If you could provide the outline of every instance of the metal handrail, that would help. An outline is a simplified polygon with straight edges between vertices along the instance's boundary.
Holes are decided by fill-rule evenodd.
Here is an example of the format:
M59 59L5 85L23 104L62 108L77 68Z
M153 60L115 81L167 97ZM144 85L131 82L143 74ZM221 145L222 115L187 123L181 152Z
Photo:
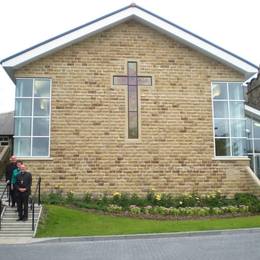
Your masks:
M0 228L1 230L2 214L3 209L4 209L2 200L5 193L6 192L7 192L9 186L10 185L6 184L5 188L0 197ZM10 193L9 191L8 198L9 204L10 206Z
M35 197L39 198L37 200L39 206L41 203L41 177L38 177L38 179L35 190L34 194L31 197L31 201L32 217L32 231L36 230L35 229L35 223L34 225L35 221Z

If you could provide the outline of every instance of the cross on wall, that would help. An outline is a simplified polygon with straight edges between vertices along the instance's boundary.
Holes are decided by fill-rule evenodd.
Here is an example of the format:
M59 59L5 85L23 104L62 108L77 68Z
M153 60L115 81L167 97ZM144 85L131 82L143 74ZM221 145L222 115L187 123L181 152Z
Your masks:
M140 104L138 104L138 86L152 86L152 76L138 76L137 73L138 70L136 61L128 61L127 64L127 75L117 75L113 76L113 85L127 86L127 97L128 103L127 101L128 125L128 139L138 139L139 137L139 123L138 112Z

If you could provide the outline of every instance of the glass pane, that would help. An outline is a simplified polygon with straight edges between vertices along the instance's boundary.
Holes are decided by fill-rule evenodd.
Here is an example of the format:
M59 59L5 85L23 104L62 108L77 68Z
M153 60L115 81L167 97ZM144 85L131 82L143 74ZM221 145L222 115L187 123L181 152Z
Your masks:
M254 120L253 124L254 136L254 138L260 138L260 123L259 122L255 122Z
M33 156L48 156L49 148L49 138L33 138L32 157Z
M228 84L229 92L229 99L238 100L244 100L244 87L240 84L242 83L230 83Z
M230 120L231 126L231 136L234 137L246 137L245 126L245 120Z
M152 86L152 77L145 77L139 76L138 79L138 85L143 86Z
M49 106L50 102L49 99L43 99L39 98L41 99L34 99L34 116L49 116Z
M254 157L255 163L255 172L259 179L260 177L260 156L258 155Z
M32 97L33 81L33 79L17 79L16 82L16 97Z
M15 118L15 135L18 136L31 136L31 118Z
M235 156L242 156L246 155L246 139L244 139L232 138L232 155Z
M215 119L214 122L215 137L225 137L229 136L229 127L228 122L230 122L226 119Z
M215 146L216 152L216 156L230 156L230 143L229 139L215 139Z
M116 85L127 85L128 83L127 81L128 77L126 76L114 76L113 79L113 84Z
M248 118L246 120L246 137L248 138L252 138L252 120Z
M129 112L128 119L129 123L127 124L129 124L128 131L128 138L131 139L137 139L138 137L138 113L136 112Z
M33 121L33 136L49 136L49 119L47 118L34 118Z
M246 147L247 153L253 153L253 140L251 139L247 139L246 142Z
M19 138L15 137L14 140L14 154L17 156L30 156L31 150L31 139L29 138Z
M136 76L137 74L137 63L135 62L128 62L128 76Z
M255 151L253 152L257 153L260 153L260 140L254 140L254 147Z
M138 104L137 91L137 86L129 86L128 89L129 101L128 99L129 105L128 110L131 111L137 112L138 108Z
M243 118L244 116L244 102L238 101L230 101L230 117L233 118Z
M228 102L224 101L214 101L214 117L217 118L229 118L228 113Z
M137 77L134 77L132 76L128 78L128 85L137 85Z
M50 80L46 79L35 79L34 82L34 96L37 97L50 97Z
M212 86L213 99L227 99L227 84L225 83L213 83Z
M32 99L30 98L25 98L19 99L21 98L16 98L15 105L15 116L31 116L32 112Z

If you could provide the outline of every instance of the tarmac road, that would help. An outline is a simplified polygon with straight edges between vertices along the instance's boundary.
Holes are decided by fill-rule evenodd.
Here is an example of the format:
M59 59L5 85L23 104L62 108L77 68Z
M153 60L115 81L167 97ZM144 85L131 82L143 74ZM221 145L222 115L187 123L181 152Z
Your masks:
M260 229L256 230L223 232L210 232L194 234L172 235L145 236L129 237L115 237L94 239L88 238L73 238L49 240L43 242L20 244L0 244L0 260L21 260L25 259L42 260L79 260L83 259L100 260L155 260L171 260L175 259L182 260L260 260Z

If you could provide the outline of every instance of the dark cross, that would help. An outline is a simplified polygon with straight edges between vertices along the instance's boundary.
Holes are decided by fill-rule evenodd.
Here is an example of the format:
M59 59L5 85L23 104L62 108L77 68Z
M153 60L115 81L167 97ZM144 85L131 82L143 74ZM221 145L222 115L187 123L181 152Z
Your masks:
M138 116L138 86L152 86L152 77L150 76L138 76L137 73L137 62L131 61L130 60L127 64L127 76L123 76L119 75L113 76L113 85L127 85L128 99L128 138L131 139L138 139L138 131L139 133L138 124L139 121Z

